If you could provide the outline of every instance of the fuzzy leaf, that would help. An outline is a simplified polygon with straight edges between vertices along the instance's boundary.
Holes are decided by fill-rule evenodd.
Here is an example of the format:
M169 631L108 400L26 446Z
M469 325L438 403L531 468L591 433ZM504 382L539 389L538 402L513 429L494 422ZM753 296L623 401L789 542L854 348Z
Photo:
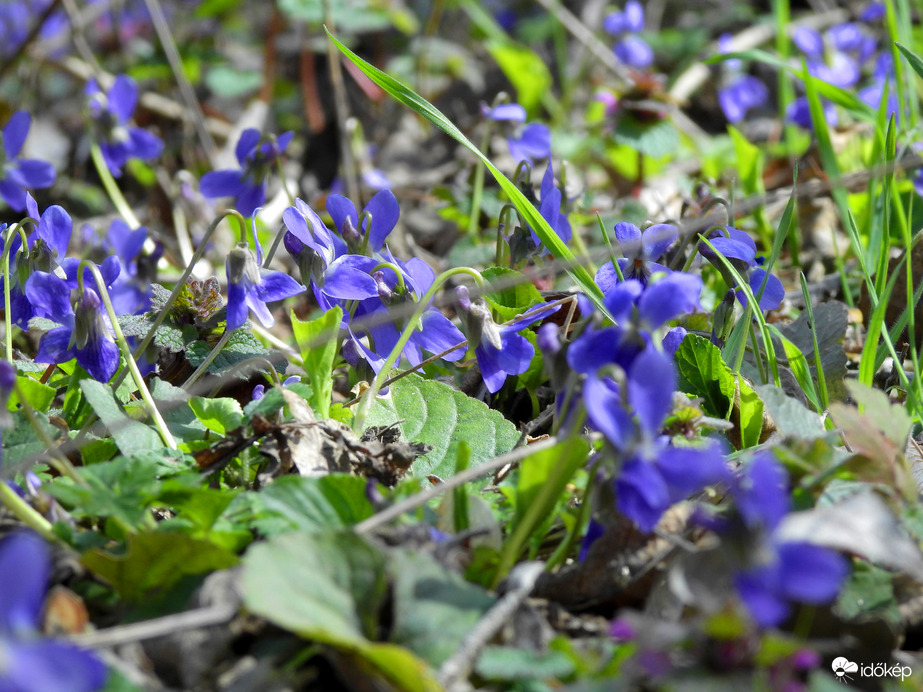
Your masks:
M331 401L333 381L332 372L337 353L338 335L344 312L338 305L312 320L301 321L292 313L291 317L292 327L304 361L304 367L309 379L312 391L310 401L312 408L320 418L328 418Z
M121 452L127 456L145 451L165 447L159 434L152 428L126 415L119 406L110 388L104 384L91 379L83 379L79 384L84 396L100 419L109 429Z

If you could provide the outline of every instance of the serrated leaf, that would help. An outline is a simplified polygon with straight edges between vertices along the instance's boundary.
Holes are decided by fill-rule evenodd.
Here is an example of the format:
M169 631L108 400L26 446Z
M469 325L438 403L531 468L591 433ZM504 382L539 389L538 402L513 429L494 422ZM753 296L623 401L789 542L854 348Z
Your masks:
M154 334L153 343L175 353L183 351L185 346L182 330L165 322L158 326ZM152 313L144 315L127 315L119 316L119 323L125 336L143 339L147 334L154 322Z
M205 427L219 434L224 435L242 425L244 419L240 404L234 398L224 397L217 398L197 397L191 397L188 403L196 417Z
M337 352L338 335L344 312L339 306L335 306L313 320L303 321L298 319L292 311L291 318L292 328L304 361L304 368L308 375L312 391L310 401L312 407L319 418L328 418L331 402L333 381L332 372Z
M729 433L735 446L742 449L759 444L763 428L763 405L756 393L742 377L735 375L722 358L720 349L708 340L698 335L690 334L683 341L675 356L680 377L679 388L683 391L703 398L703 409L711 416L730 420L736 428Z
M115 555L97 548L82 555L81 561L98 576L109 582L119 594L129 601L140 601L151 592L167 590L185 576L205 573L234 566L239 559L233 553L208 541L180 532L154 531L128 536L125 555Z
M674 125L669 119L659 120L652 123L642 122L630 116L621 117L614 131L614 138L616 142L629 146L644 155L654 158L659 158L674 152L679 145L679 138Z
M508 322L531 307L543 303L545 300L528 278L520 272L510 269L499 267L490 267L481 272L491 290L483 296L497 315L500 322ZM493 290L494 283L500 285L499 289Z
M280 359L277 353L268 350L246 329L242 328L234 331L224 347L207 369L210 374L220 374L249 359L259 356L269 359L274 365L277 371L281 373L285 373L286 365L284 359ZM198 367L208 356L212 349L205 341L197 340L188 346L186 352L187 359L193 367ZM235 373L236 377L244 379L250 377L249 373Z
M347 528L369 517L375 512L366 495L366 479L342 474L331 474L323 477L306 477L291 475L280 478L260 492L258 496L266 510L287 520L291 531L314 531ZM265 525L272 527L272 533L280 532L279 522L273 519ZM264 526L258 519L257 528Z
M411 466L410 473L414 476L436 475L445 478L455 474L454 464L459 443L463 440L471 447L470 465L475 466L512 449L520 437L514 425L497 411L490 409L484 404L440 382L424 379L417 375L411 375L393 383L387 396L377 398L371 407L367 422L368 426L385 426L400 423L403 439L432 445L433 449L425 456L420 458Z
M3 475L7 477L28 469L35 463L41 460L47 448L45 444L35 431L22 411L17 411L12 413L12 425L2 431L2 465ZM49 423L46 415L41 412L36 412L36 418L39 424L50 439L56 439L60 433L59 429Z
M92 379L84 379L80 381L80 388L93 410L110 431L120 450L125 456L164 447L161 437L155 430L140 422L131 418L122 411L111 390L107 385Z

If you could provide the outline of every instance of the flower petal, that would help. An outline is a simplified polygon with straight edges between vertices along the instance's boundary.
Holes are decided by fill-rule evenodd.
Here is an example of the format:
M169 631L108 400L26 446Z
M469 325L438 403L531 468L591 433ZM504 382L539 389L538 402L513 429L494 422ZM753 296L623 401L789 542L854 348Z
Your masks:
M615 483L616 495L616 504L620 512L633 521L642 532L651 532L665 511L671 505L667 486L657 469L653 465L634 456L625 463Z
M25 285L25 294L35 308L40 309L54 321L69 327L74 325L74 315L70 300L70 290L65 281L53 274L37 271L30 276Z
M670 410L677 379L672 359L650 345L635 358L628 373L628 383L627 390L629 403L638 418L641 429L650 440L658 435L660 427Z
M106 681L107 669L94 653L62 641L42 639L35 639L30 641L5 641L3 689L18 692L93 692L102 688Z
M209 198L230 197L236 197L244 192L247 186L242 177L242 171L238 170L226 169L205 173L200 180L199 189L202 195Z
M27 188L38 189L50 187L55 182L56 174L53 165L45 161L32 159L19 159L16 163L17 178L22 185Z
M644 230L641 237L642 243L642 257L647 261L656 261L678 238L678 228L669 224L656 224L649 227Z
M242 132L235 149L235 155L241 166L245 166L247 157L250 153L257 145L261 136L259 130L252 128L247 128Z
M156 158L162 153L164 146L163 140L151 133L141 128L131 128L129 132L130 156L144 160L148 160Z
M50 552L48 547L42 539L30 531L22 530L11 533L0 545L0 574L4 575L4 585L0 592L0 626L5 634L24 632L30 633L37 629L51 568ZM5 636L4 647L7 644Z
M625 222L620 222L615 225L614 230L616 240L622 253L625 258L632 259L641 257L642 253L642 234L639 228L633 224Z
M400 214L399 206L395 196L390 190L383 190L374 195L363 210L372 213L371 229L369 233L369 245L373 251L377 251L381 249L387 237L395 226Z
M280 271L274 271L262 270L262 274L260 283L254 286L255 295L261 300L265 302L271 302L281 300L300 293L306 290L305 286L301 284L290 276Z
M116 116L120 124L124 124L128 122L134 112L136 106L138 94L138 88L136 82L130 77L126 75L119 75L115 79L107 95L108 106L108 110Z
M112 378L118 368L120 361L119 349L109 336L101 331L92 334L83 348L77 349L76 354L77 361L92 377L98 381L106 383Z
M58 364L67 362L76 357L76 352L71 344L72 329L66 326L53 329L42 336L34 360L40 363Z
M844 580L849 572L849 565L846 559L837 552L810 544L793 542L780 544L777 548L779 557L781 577L781 589L785 596L796 601L814 604L827 603L836 597Z
M17 111L11 117L3 129L3 144L5 153L7 159L15 159L20 152L28 135L31 124L31 115L25 111Z
M341 195L335 194L328 196L326 203L326 208L332 219L337 230L342 234L343 226L347 217L350 219L354 227L358 230L358 216L355 206L352 201Z

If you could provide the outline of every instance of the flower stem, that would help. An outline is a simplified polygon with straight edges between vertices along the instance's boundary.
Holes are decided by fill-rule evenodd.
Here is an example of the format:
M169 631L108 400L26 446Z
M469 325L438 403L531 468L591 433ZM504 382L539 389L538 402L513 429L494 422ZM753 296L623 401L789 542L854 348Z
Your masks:
M186 390L200 378L205 373L207 369L212 363L229 340L234 330L229 331L226 329L219 340L211 350L206 358L190 376L182 386L182 389Z
M0 502L13 514L30 528L47 540L54 542L59 542L58 537L53 533L52 524L39 513L13 490L6 481L0 480Z
M384 268L390 268L396 275L397 281L397 285L402 293L406 287L401 270L398 266L391 262L383 261L375 265L369 273L372 273Z
M447 270L438 276L425 294L417 303L416 308L406 324L397 342L391 351L360 402L353 420L353 430L361 434L372 403L378 392L387 378L391 369L399 359L405 346L416 329L420 318L430 304L436 293L448 279L455 275L464 273L473 277L480 288L484 289L486 284L482 276L476 270L466 267L458 267Z
M285 233L288 232L284 224L277 234L263 262L262 267L265 268L269 268L271 262L281 242L283 241Z
M11 226L4 239L4 246L2 256L2 265L4 281L4 327L5 353L7 362L13 362L12 348L11 296L10 268L9 254L12 245L11 241L14 233L19 232L21 239L20 251L28 251L27 238L22 228L23 222Z
M96 282L96 287L105 306L116 341L128 368L146 406L165 444L172 449L178 448L149 391L122 331L103 279L96 265L91 260L84 260L79 264L77 277L80 290L84 290L83 282L84 268L88 269L92 274Z
M484 186L486 168L479 160L476 165L472 196L472 203L467 232L469 236L474 235L477 231L478 222L480 217L481 203ZM480 151L486 151L489 145L493 127L493 121L488 119L486 123L485 130L480 145Z
M48 456L47 463L60 474L69 478L79 485L86 485L86 481L77 473L74 467L67 458L58 448L54 441L50 438L38 419L33 408L24 395L17 382L13 387L18 396L20 406L30 425L44 445Z
M93 142L91 146L91 155L98 174L110 199L120 215L129 226L133 230L141 227L141 223L122 194L105 161L98 143Z

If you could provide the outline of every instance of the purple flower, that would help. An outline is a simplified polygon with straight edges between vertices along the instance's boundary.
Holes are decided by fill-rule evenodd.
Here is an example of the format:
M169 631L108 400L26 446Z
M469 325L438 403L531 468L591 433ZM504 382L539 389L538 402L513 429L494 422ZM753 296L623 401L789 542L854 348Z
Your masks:
M644 11L640 3L635 0L630 0L626 4L624 10L611 13L603 20L603 28L609 33L615 36L620 37L614 48L615 55L621 62L631 67L641 69L649 67L653 62L653 52L649 45L639 37L635 35L644 29Z
M16 692L92 692L103 687L107 674L104 664L92 653L67 642L41 638L39 631L42 608L51 570L51 562L48 548L42 539L30 532L16 531L0 543L0 647L3 653L3 663L0 667L0 689Z
M762 81L753 76L743 72L740 60L735 59L724 62L724 84L718 90L719 103L728 121L734 123L741 121L749 110L763 105L767 101L769 94L768 88ZM724 53L730 52L730 35L724 33L719 40L719 52Z
M534 348L529 341L518 333L531 324L552 314L558 308L550 309L543 305L535 306L521 315L517 321L506 325L495 324L489 310L482 301L471 301L467 288L459 285L456 289L456 301L460 311L460 315L466 325L469 345L473 346L484 383L491 394L496 393L503 385L508 375L516 375L524 373L530 366L534 353Z
M248 128L242 133L235 150L240 169L227 169L209 172L202 176L200 183L200 192L207 198L236 197L235 207L243 216L248 217L266 201L266 179L291 141L294 133L289 131L276 138L261 136L260 132L253 128Z
M142 251L149 231L143 226L132 231L126 223L120 219L114 219L110 225L106 238L106 245L113 250L121 265L121 271L109 291L116 314L122 315L143 313L149 310L153 293L151 284L156 276L156 264L163 252L163 245L158 242L152 255Z
M615 225L615 236L624 257L617 261L624 279L635 279L645 286L653 272L672 272L669 268L655 262L678 238L678 230L674 226L667 224L655 224L645 229L643 233L638 227L630 223L622 222ZM597 272L594 280L605 294L618 283L618 276L610 263L605 263Z
M738 513L746 526L758 539L751 545L752 559L736 576L734 581L737 591L754 620L762 627L779 625L788 615L791 601L820 605L834 599L849 571L848 562L839 554L829 549L802 542L780 541L773 533L789 510L790 504L785 471L767 454L760 454L754 458L741 476L731 487Z
M343 195L331 195L327 198L326 207L340 235L353 251L359 251L362 246L366 246L375 253L381 250L388 236L396 225L400 214L398 203L393 193L389 190L382 190L374 195L363 209L361 222L354 203ZM366 213L372 218L370 224Z
M799 97L789 104L786 109L786 120L793 123L806 130L813 131L814 127L808 101L806 97ZM833 104L826 100L822 100L822 105L824 118L830 128L838 126L838 114Z
M784 288L779 279L759 267L760 260L756 258L756 246L749 234L730 227L726 227L727 236L719 229L710 234L709 240L714 250L703 242L699 242L699 252L721 272L728 284L734 285L734 279L717 257L716 251L721 253L747 281L752 293L759 298L759 306L762 311L778 309L785 295ZM746 307L747 300L746 293L739 288L736 293L738 299Z
M792 38L795 45L806 55L808 70L814 76L835 86L843 88L855 85L860 77L860 65L858 60L836 45L837 42L845 46L862 48L859 46L854 46L850 38L842 31L828 35L830 44L829 49L820 33L813 29L805 26L799 26L793 31Z
M251 397L253 401L259 400L263 398L265 394L265 386L262 384L257 384L254 388ZM300 382L300 376L295 375L287 378L282 382L282 386L286 387L292 384Z
M554 185L554 178L553 161L549 160L541 185L541 201L539 209L541 215L565 244L570 242L572 235L571 225L565 213L560 210L563 197L562 191ZM537 245L540 242L536 234L532 231L533 239Z
M85 92L88 97L88 106L95 134L98 139L104 160L111 174L117 177L121 175L121 168L132 158L148 160L158 157L163 149L163 141L145 130L129 124L137 103L138 91L136 82L128 75L118 75L109 91L104 93L94 78L88 81Z
M23 147L31 125L31 117L26 111L16 111L2 130L2 151L0 151L0 197L13 209L18 212L26 210L26 189L51 187L55 179L55 172L52 164L38 160L17 158Z
M242 326L247 321L248 313L251 309L259 321L265 328L274 326L274 319L267 306L267 302L281 300L305 291L305 287L286 274L280 271L272 271L262 268L262 251L257 236L255 218L253 224L254 243L257 249L256 258L247 243L239 242L230 252L226 261L226 271L228 283L228 292L226 330L232 331Z
M532 123L525 125L526 115L525 109L521 105L514 103L497 105L492 109L482 106L484 116L498 122L510 123L511 133L507 136L507 141L512 158L517 162L525 161L531 164L538 159L551 158L551 136L550 129L542 123Z
M65 259L72 232L72 219L62 207L55 205L48 208L40 216L36 204L31 195L26 194L26 206L29 216L38 220L37 226L27 237L28 250L17 255L22 243L18 234L12 238L10 253L10 275L11 321L23 329L27 329L29 320L35 316L48 316L35 308L24 293L24 286L33 271L53 272ZM3 242L0 238L0 252L3 247Z
M41 337L35 362L59 364L74 359L95 379L102 382L108 382L116 372L120 361L119 351L111 336L108 320L101 312L101 301L96 291L91 286L95 284L85 279L86 286L82 294L77 297L76 306L71 306L70 289L68 283L53 274L35 271L25 284L25 294L33 305L45 315L62 326L51 329Z

